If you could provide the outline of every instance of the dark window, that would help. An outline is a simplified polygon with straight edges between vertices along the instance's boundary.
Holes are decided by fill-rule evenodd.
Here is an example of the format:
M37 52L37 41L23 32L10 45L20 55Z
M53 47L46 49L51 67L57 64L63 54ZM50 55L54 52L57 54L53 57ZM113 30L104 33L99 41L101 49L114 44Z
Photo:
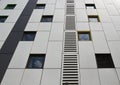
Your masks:
M36 33L37 32L24 32L23 36L22 41L34 41L34 40Z
M5 22L8 16L0 16L0 22Z
M9 4L4 8L7 9L14 9L16 5L17 4Z
M114 68L113 60L112 59L111 54L94 54L96 55L97 67L100 68Z
M35 8L36 9L44 9L45 8L45 4L37 4Z
M85 4L87 10L88 9L96 9L95 4Z
M78 39L81 41L90 41L91 39L90 32L78 32Z
M53 16L51 15L47 15L49 16L43 15L45 16L42 16L41 22L52 22L53 18Z
M26 69L27 68L35 68L42 69L44 65L45 58L45 54L31 54L29 57L27 65Z
M93 15L89 15L88 18L89 22L100 22L99 17L96 15L91 16Z

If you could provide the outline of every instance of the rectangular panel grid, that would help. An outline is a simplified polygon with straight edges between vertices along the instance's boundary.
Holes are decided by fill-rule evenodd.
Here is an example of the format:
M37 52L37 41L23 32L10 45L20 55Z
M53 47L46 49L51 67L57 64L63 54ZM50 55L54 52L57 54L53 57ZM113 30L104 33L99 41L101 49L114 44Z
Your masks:
M0 85L46 85L50 84L51 85L120 85L120 5L119 0L60 0L49 0L51 1L43 0L0 0L0 28L1 26L0 33L1 37L0 38L0 45L1 49L0 60ZM46 54L44 65L39 69L35 68L31 69L26 68L27 61L29 61L29 55L37 55L40 54ZM30 37L34 39L29 39L31 34L26 36L23 41L22 38L26 32L35 32L36 34L32 37ZM44 22L40 22L44 15L49 20L42 20ZM89 31L91 33L82 33ZM39 62L34 64L40 64Z

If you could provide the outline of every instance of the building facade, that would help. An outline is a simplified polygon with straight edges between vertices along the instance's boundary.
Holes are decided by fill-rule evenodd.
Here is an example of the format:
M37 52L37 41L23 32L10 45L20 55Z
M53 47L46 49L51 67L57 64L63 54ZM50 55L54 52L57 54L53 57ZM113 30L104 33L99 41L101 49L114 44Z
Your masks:
M0 85L60 85L120 85L120 0L0 0Z

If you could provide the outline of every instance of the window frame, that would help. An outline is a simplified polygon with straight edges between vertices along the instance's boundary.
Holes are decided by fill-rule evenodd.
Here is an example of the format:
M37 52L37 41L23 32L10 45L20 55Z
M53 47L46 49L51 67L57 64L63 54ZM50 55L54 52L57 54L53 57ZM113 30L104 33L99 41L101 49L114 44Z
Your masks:
M91 3L86 3L85 5L86 9L96 9L96 8L95 4ZM87 8L89 7L94 7L92 8Z
M88 21L91 22L100 22L100 19L98 15L88 15ZM90 21L90 18L96 18L98 20L96 21Z
M89 31L78 31L78 41L92 41L92 39L91 32ZM81 40L80 38L80 34L88 34L89 36L89 40Z
M114 62L112 58L112 55L108 53L104 54L106 53L96 53L95 56L96 60L97 68L115 68ZM104 57L103 59L101 58ZM104 62L99 62L102 61ZM106 60L108 61L105 61Z

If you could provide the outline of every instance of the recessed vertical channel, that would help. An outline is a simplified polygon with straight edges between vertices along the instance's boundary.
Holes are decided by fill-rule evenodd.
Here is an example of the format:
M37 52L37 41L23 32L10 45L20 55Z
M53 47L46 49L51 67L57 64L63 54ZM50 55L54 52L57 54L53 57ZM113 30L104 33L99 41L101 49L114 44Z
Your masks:
M61 85L79 85L79 69L78 58L77 37L77 33L75 29L75 17L74 4L74 0L67 0L66 3L66 21L64 35L64 46L63 51L64 49L63 53L62 66L62 80Z

